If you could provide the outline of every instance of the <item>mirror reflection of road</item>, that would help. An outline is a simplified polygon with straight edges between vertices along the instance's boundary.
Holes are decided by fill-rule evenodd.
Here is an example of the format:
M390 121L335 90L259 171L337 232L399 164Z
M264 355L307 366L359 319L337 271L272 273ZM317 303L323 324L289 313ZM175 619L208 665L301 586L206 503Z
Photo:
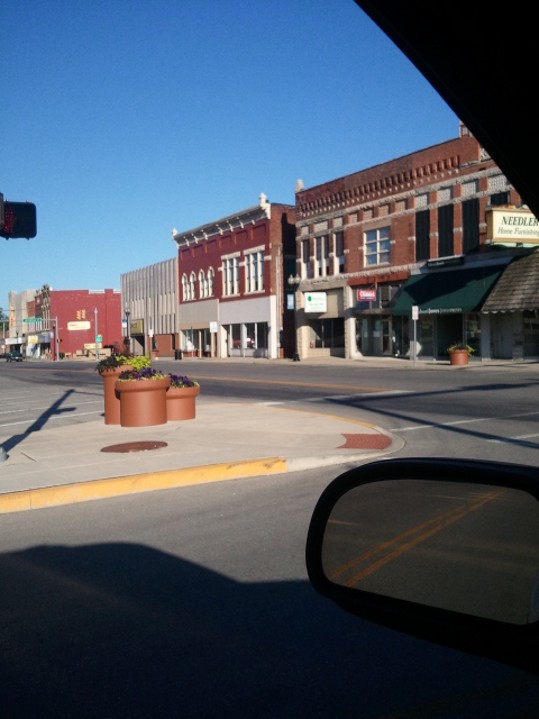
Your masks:
M522 491L497 486L439 482L427 480L384 481L361 486L345 494L333 509L324 539L323 566L328 577L337 584L391 597L519 625L528 624L536 620L536 610L531 606L539 578L539 505L536 498Z
M246 479L6 515L0 518L0 633L3 713L8 717L134 719L187 717L274 718L321 717L360 718L436 716L441 706L445 717L462 717L463 706L472 715L503 719L539 715L539 691L535 676L414 639L354 618L313 592L307 580L304 558L305 539L311 513L322 490L339 471L327 466L318 471ZM430 401L428 377L417 377L417 402L407 398L412 384L380 372L336 375L335 370L301 368L301 382L291 367L274 368L222 367L222 379L209 379L217 370L209 366L198 374L209 397L226 399L234 390L253 401L270 401L270 388L281 384L276 401L297 401L326 412L346 412L404 427L414 413L419 416ZM61 394L69 397L69 422L96 420L102 400L100 380L92 371L68 370L63 368L35 369L28 365L10 365L0 372L4 432L9 421L30 422L37 407L50 406ZM511 385L502 391L506 414L529 411L527 433L532 434L532 377L514 373L503 380ZM502 396L498 405L483 408L491 432L499 427L524 433L523 420L502 421ZM481 376L465 410L481 397L497 396ZM469 379L454 377L443 382L456 384L451 394L466 397L458 388ZM439 419L456 419L450 406L436 413ZM475 425L469 441L480 441Z

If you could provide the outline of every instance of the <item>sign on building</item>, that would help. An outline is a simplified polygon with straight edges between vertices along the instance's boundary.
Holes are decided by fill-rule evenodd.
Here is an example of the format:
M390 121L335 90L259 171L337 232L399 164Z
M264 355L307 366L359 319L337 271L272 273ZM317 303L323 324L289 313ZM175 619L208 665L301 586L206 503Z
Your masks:
M307 313L323 313L327 312L327 293L323 292L306 292L304 295L304 311Z
M498 243L539 244L539 221L532 213L527 210L521 210L514 208L497 208L491 210L486 213L487 223L487 240Z
M375 288L371 288L367 289L357 289L357 299L359 302L372 301L376 301L377 292Z

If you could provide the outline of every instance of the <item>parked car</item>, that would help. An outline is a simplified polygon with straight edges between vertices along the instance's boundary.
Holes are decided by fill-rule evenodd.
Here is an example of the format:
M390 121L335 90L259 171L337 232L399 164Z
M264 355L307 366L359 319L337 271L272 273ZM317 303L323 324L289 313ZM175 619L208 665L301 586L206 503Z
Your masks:
M23 357L22 353L18 350L12 350L6 353L6 360L9 362L19 362L23 361Z

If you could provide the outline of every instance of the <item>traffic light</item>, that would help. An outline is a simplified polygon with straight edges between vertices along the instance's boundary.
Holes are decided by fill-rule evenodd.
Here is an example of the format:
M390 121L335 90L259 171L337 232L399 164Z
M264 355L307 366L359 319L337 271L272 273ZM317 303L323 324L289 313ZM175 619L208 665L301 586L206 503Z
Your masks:
M3 219L0 213L0 235L6 239L15 238L32 238L36 236L37 232L36 209L35 204L28 202L18 202L2 201Z
M77 320L80 320L81 318L81 311L79 310L76 311L76 316Z

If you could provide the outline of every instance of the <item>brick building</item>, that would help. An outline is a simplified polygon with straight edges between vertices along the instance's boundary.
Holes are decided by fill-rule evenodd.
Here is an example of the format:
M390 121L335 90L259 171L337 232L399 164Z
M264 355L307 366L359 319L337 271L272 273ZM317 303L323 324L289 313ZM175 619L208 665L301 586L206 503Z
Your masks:
M523 204L520 196L473 136L461 125L459 137L356 173L305 190L300 180L296 188L297 266L288 281L290 291L295 295L298 354L303 357L328 354L352 358L371 355L446 357L448 345L462 338L474 347L479 357L490 357L493 351L502 356L511 356L514 338L528 333L529 352L539 354L539 325L525 314L539 309L539 291L535 308L521 307L511 320L511 342L503 341L499 333L509 331L506 322L503 329L492 314L505 311L501 306L481 313L485 300L512 259L534 251L537 240L497 242L488 232L489 216L495 208L517 208Z
M111 289L97 290L54 290L45 285L36 292L30 306L26 308L27 319L24 343L24 354L29 357L49 356L53 359L92 355L96 353L96 336L98 339L98 349L112 344L121 348L123 343L121 305L120 291Z
M275 358L292 354L294 341L293 322L293 307L285 307L286 276L295 268L295 217L294 206L267 202L265 195L260 194L259 204L192 229L173 233L178 249L179 305L178 316L179 348L183 353L213 357L242 356Z

